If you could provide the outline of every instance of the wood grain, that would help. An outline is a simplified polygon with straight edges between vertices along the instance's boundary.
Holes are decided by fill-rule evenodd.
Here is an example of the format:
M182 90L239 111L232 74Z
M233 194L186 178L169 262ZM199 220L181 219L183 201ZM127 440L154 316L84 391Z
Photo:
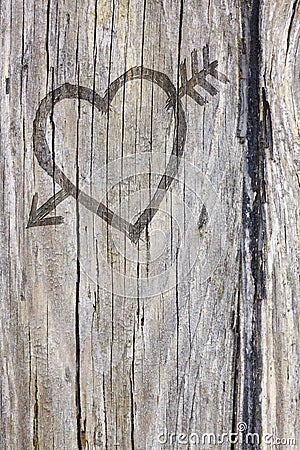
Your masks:
M189 1L59 1L8 0L0 3L1 37L1 258L1 418L0 441L2 450L27 449L140 449L207 448L201 442L202 433L237 433L241 421L251 433L273 433L279 437L300 438L297 412L299 399L299 164L299 79L295 62L299 56L299 5L283 2L219 0ZM121 231L112 215L108 219L87 206L87 195L130 225L140 223L135 240ZM40 150L34 149L34 134L39 126L46 141L39 139ZM230 444L227 436L221 448L246 448L242 442ZM180 442L193 436L200 446ZM61 100L59 96L69 89L73 94ZM143 211L147 212L138 223L137 219Z
M281 1L277 8L266 3L262 10L262 52L261 85L265 90L268 113L268 119L265 146L265 186L266 196L265 211L267 234L265 254L266 276L266 300L263 304L262 313L263 394L262 399L264 428L272 430L277 437L294 438L299 442L299 355L299 176L299 69L299 39L300 35L299 22L299 1L286 4Z

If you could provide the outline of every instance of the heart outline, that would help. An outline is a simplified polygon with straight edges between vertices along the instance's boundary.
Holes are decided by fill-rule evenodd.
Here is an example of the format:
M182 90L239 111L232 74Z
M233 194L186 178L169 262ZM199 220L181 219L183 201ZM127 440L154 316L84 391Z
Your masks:
M63 193L68 196L72 196L90 211L96 214L113 227L124 233L133 243L137 243L144 229L151 221L158 210L159 206L178 171L181 158L183 155L186 138L187 126L183 108L175 87L167 75L161 72L146 68L142 66L137 66L130 69L111 83L103 98L91 89L78 85L66 83L52 91L40 102L33 125L33 145L34 153L40 165L55 182L61 186ZM175 130L172 150L164 173L161 178L154 194L149 203L139 216L135 223L128 222L111 210L105 204L101 203L74 185L59 167L55 163L46 139L46 126L48 117L53 111L56 104L65 99L78 99L87 101L92 105L96 107L99 112L108 113L110 105L117 93L126 83L136 79L144 79L158 85L168 96L168 106L173 108L175 120Z

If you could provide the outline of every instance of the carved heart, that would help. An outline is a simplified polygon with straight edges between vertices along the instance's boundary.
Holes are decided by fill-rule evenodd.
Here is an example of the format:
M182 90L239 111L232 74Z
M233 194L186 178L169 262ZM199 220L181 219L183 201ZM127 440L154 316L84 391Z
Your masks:
M99 216L112 226L123 232L135 243L139 240L141 233L157 212L159 206L178 171L180 159L183 155L187 129L184 111L175 87L168 77L163 73L139 66L130 69L110 84L109 88L103 97L92 90L78 85L65 84L51 92L42 100L36 114L33 127L33 135L34 153L40 165L62 188L62 195L66 197L70 194L88 209ZM168 95L168 106L173 108L175 119L175 130L172 151L165 171L151 200L146 208L141 213L134 224L128 222L111 210L104 204L77 188L54 162L46 137L46 131L47 119L56 104L64 99L79 99L87 101L103 113L107 113L111 103L120 88L129 81L136 79L145 79L159 86Z

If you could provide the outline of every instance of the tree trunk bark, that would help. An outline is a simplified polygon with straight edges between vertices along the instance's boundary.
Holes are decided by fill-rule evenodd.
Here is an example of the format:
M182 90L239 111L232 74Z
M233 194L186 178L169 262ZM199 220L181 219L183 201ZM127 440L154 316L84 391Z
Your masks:
M299 76L296 62L299 57L299 2L270 2L266 0L136 1L6 0L0 3L1 43L1 272L0 346L1 350L1 449L87 449L270 448L270 443L296 448L299 441L299 143Z

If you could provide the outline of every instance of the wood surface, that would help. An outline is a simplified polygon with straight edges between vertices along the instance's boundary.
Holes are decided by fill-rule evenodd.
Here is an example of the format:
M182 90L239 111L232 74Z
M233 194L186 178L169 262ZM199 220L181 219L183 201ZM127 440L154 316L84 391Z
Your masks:
M35 450L219 448L226 449L270 448L265 435L280 439L273 448L297 448L299 436L299 174L300 166L299 141L299 2L258 0L114 1L3 0L0 4L1 48L1 147L0 244L1 303L0 316L1 393L0 446L3 450L31 449ZM219 438L226 432L223 443L201 441L205 432ZM245 442L246 432L258 434L260 442ZM237 442L229 442L230 432Z

